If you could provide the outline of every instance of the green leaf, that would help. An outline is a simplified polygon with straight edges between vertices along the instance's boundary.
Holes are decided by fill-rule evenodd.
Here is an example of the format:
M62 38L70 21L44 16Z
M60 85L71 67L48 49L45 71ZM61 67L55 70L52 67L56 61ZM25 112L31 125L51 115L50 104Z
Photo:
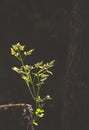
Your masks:
M20 73L21 70L17 67L12 67L12 71L13 70L18 73Z
M19 51L23 51L25 46L20 44L19 42L14 45L12 45L12 48L16 51L21 50Z
M25 56L30 55L31 55L34 50L35 49L30 49L32 50L26 51L24 53Z
M38 126L38 123L34 121L33 120L33 124L36 126Z

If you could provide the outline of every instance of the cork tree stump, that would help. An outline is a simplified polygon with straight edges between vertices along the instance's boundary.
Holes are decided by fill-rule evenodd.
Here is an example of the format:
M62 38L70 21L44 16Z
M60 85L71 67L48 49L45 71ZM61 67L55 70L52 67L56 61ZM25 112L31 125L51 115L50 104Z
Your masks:
M8 104L4 105L0 105L0 130L33 130L32 119L32 109L31 105L27 104Z

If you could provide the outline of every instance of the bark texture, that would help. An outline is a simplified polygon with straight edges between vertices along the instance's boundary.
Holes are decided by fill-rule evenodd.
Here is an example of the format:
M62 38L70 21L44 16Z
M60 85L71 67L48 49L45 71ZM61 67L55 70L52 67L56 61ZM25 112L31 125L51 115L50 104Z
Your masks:
M64 106L62 116L62 130L88 130L89 128L89 1L87 0L74 0L73 2L73 6L71 16L70 30L69 39L70 39L69 44L69 50L66 68L65 78L64 95Z
M0 108L0 130L33 130L32 119L32 109L31 105L27 104L9 104L7 105L1 105Z

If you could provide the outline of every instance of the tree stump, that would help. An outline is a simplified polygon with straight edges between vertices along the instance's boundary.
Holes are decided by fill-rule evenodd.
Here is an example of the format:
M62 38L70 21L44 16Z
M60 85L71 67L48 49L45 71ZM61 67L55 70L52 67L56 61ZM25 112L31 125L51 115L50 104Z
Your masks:
M33 112L31 105L27 104L7 104L5 105L0 105L0 130L33 130L32 117L32 110Z

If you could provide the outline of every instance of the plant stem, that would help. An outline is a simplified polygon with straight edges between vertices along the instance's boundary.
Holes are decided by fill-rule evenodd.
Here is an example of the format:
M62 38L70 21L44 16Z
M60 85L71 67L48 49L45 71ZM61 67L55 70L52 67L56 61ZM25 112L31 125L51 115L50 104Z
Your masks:
M33 94L29 84L29 82L25 81L27 85L30 92L33 99L34 101L35 99L34 94ZM20 52L19 53L19 58L22 65L23 67L24 65L23 59ZM31 84L33 84L32 81L31 77L30 75ZM24 67L24 71L27 72L25 68ZM34 89L33 88L33 90L34 90Z
M38 83L39 84L38 87L37 94L37 98L38 98L40 91L41 86L39 78L39 74L37 77Z
M28 88L33 99L34 101L35 99L35 98L32 92L29 84L28 83L27 81L26 83Z

